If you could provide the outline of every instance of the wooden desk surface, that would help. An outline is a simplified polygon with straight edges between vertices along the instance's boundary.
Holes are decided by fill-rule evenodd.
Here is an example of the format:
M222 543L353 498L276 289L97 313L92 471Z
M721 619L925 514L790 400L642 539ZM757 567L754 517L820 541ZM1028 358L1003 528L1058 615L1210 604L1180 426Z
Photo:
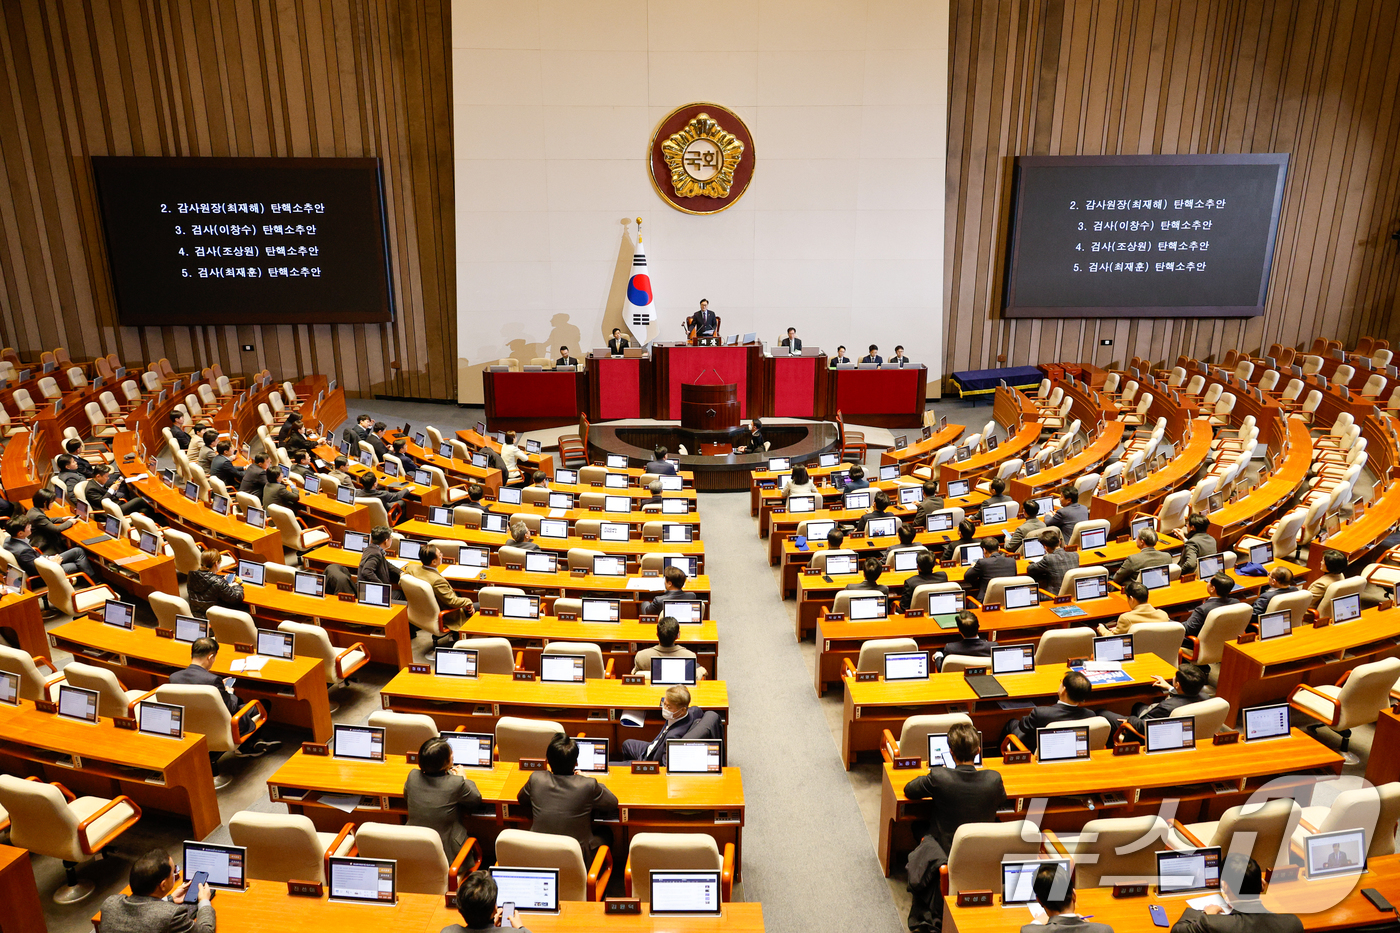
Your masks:
M533 640L546 644L556 641L601 643L626 642L641 646L657 645L656 625L623 618L618 622L591 622L562 620L553 616L543 616L537 620L523 620L487 616L476 612L471 618L465 620L459 633L471 637L503 637L518 641ZM698 624L682 624L677 643L683 646L718 644L718 626L712 619Z
M984 451L960 462L946 461L939 467L939 482L946 493L948 482L956 479L977 476L992 470L1007 460L1018 457L1038 441L1043 429L1039 421L1033 420L1025 423L1016 434L1002 441L994 450Z
M617 576L573 575L566 571L553 574L509 570L503 567L491 566L482 570L454 565L444 568L443 575L457 588L475 589L484 586L509 586L528 590L533 589L555 590L567 594L604 593L620 595L626 594L638 599L649 599L662 591L658 588L654 590L629 587L628 580L635 578L658 581L662 578L642 578L638 575ZM687 579L685 590L708 600L711 589L708 576L704 574Z
M269 527L258 529L242 521L220 515L204 504L190 501L152 476L131 484L159 510L169 516L178 527L195 532L203 539L215 541L218 546L243 550L265 561L280 562L284 556L279 532L269 523ZM124 473L129 470L132 475L146 472L145 466L133 462L122 467ZM114 446L120 464L122 447L120 440L131 435L121 434Z
M475 678L444 677L400 671L380 690L388 709L394 696L447 704L473 705L478 704L519 705L565 709L658 709L667 687L659 685L626 685L618 678L588 680L581 684L571 684L515 681L508 675L482 674ZM729 700L726 683L722 681L703 681L689 688L694 705L705 709L728 710ZM638 730L638 737L647 730Z
M332 643L342 649L358 642L365 644L372 661L403 668L412 661L411 631L409 627L406 604L392 603L387 609L342 600L337 597L312 597L271 586L257 586L244 583L244 600L254 610L252 614L267 625L275 625L280 617L291 616L315 620L330 632Z
M1007 494L1017 501L1022 502L1055 489L1097 468L1122 442L1126 427L1121 421L1113 420L1106 422L1090 444L1080 453L1057 466L1044 469L1031 476L1018 475L1008 482Z
M1175 456L1160 470L1152 473L1139 482L1126 485L1116 492L1097 495L1091 500L1091 518L1106 518L1113 520L1173 491L1198 470L1208 455L1213 435L1208 419L1200 418L1190 423L1194 428L1190 441L1183 445L1177 438Z
M54 638L101 651L141 660L173 671L183 669L191 663L189 644L158 636L154 629L139 626L130 631L87 617L78 617L49 631ZM212 670L221 676L232 676L288 685L295 684L310 671L320 672L323 664L318 658L296 657L288 660L269 658L263 668L255 674L232 671L231 663L252 656L238 651L231 645L221 646Z
M634 556L650 553L694 555L704 558L705 542L698 538L688 543L643 541L639 536L624 542L611 542L571 535L566 538L553 538L534 534L531 539L542 549L564 554L575 548L594 550L607 554ZM510 534L487 532L457 524L450 526L435 525L422 520L410 520L399 523L394 530L406 536L426 540L450 540L473 546L490 548L494 554L502 545L511 545Z
M1266 471L1267 479L1247 495L1217 511L1207 514L1211 522L1209 532L1217 541L1222 549L1233 545L1244 533L1247 527L1266 520L1287 503L1306 478L1311 467L1313 445L1308 425L1297 419L1286 419L1289 445L1286 457L1282 462L1275 461L1275 469L1271 472Z
M927 439L920 439L902 448L881 451L881 464L895 462L912 466L916 462L933 457L939 449L953 443L964 435L966 426L950 423L942 430L934 433Z

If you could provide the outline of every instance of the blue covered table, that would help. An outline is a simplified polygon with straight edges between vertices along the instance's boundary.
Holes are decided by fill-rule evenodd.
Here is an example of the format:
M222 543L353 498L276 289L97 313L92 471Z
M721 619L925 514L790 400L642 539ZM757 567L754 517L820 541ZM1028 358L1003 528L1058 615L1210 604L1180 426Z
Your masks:
M1012 388L1033 388L1038 387L1045 374L1037 367L1030 366L1011 367L952 373L950 378L960 397L972 396L992 393L1003 380Z

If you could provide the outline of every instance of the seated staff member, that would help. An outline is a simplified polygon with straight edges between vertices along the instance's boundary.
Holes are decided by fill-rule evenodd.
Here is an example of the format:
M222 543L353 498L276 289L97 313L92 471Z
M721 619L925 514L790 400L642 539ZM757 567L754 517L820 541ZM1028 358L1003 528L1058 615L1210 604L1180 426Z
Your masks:
M214 933L216 922L211 900L213 891L208 883L201 884L197 892L197 902L193 911L184 903L191 879L182 881L172 859L164 849L157 848L146 852L133 863L129 876L130 894L114 894L103 901L100 911L101 919L96 928L98 933Z
M349 461L347 457L340 455L335 457L330 471L325 474L335 480L339 486L354 487L357 482L354 476L348 472Z
M541 550L540 546L533 538L528 526L522 521L517 521L511 525L511 546L528 552Z
M240 611L247 611L242 583L235 574L222 575L218 571L220 553L216 550L205 548L200 552L200 567L189 575L187 583L187 597L191 610L197 617L205 618L209 609L216 606Z
M951 656L985 657L990 658L991 649L995 646L994 642L980 636L980 623L976 615L972 611L964 609L959 611L956 618L960 638L946 644L940 652L939 665L941 671L942 659Z
M404 437L397 437L392 441L391 450L392 455L399 459L406 474L410 474L420 468L418 462L407 453L408 438Z
M958 722L949 727L947 737L949 751L955 762L955 767L931 766L927 774L915 778L906 785L905 796L911 800L929 800L931 818L921 841L909 858L909 888L915 893L908 920L909 929L941 929L943 916L940 870L947 862L953 839L959 828L970 823L994 823L998 821L997 810L1005 802L1005 789L1000 773L990 769L978 769L974 764L980 751L978 733L970 723Z
M889 496L884 490L880 490L875 493L872 502L872 510L860 516L855 522L854 531L858 534L864 533L866 527L870 519L875 518L894 517L887 514L891 503ZM895 517L897 529L902 523L899 518Z
M1032 537L1038 537L1037 533L1046 528L1045 522L1039 518L1040 506L1036 500L1027 500L1021 508L1027 519L1019 526L1015 530L1008 539L1007 550L1014 553L1019 551L1026 539Z
M523 480L523 476L518 464L528 459L528 455L516 444L517 436L516 431L505 431L505 440L501 445L500 455L505 464L505 482L509 485L519 484Z
M1023 717L1009 721L1003 730L1002 737L1013 734L1029 750L1034 751L1036 747L1037 729L1091 718L1099 714L1085 705L1091 697L1092 684L1081 671L1071 670L1064 675L1058 693L1057 703L1053 706L1034 708Z
M1326 572L1313 581L1309 586L1309 590L1312 600L1310 608L1316 609L1320 603L1327 589L1330 585L1346 578L1348 567L1348 560L1346 554L1334 549L1327 549L1323 555L1323 564Z
M1036 922L1026 924L1021 927L1021 933L1060 933L1067 930L1076 933L1113 933L1112 926L1099 922L1092 922L1076 913L1076 896L1072 875L1060 863L1049 863L1039 868L1036 873L1032 888L1037 902L1047 915L1047 922L1043 924Z
M983 505L991 505L1014 502L1013 498L1005 493L1006 485L1006 480L1000 477L996 477L989 483L990 495L983 503Z
M662 657L696 658L695 652L676 643L680 633L680 623L672 617L666 616L658 619L656 628L658 641L658 645L642 649L635 654L633 673L650 674L652 658ZM696 664L696 680L703 680L706 675L706 669Z
M1271 571L1269 578L1269 584L1263 588L1253 604L1253 621L1257 622L1259 618L1267 609L1270 601L1275 597L1298 592L1298 588L1293 585L1294 581L1293 574L1288 568L1280 566Z
M917 529L912 525L897 519L896 524L896 533L899 543L887 549L883 556L884 563L893 570L894 555L896 551L913 550L919 555L930 553L927 548L922 545L916 545L915 540Z
M75 459L75 464L71 468L84 478L92 477L92 469L93 463L87 460L83 454L83 442L77 438L69 438L64 445L64 452ZM61 456L58 461L60 471L63 471Z
M315 471L312 466L310 454L304 450L299 450L289 454L290 466L290 472L298 476L304 480L308 475L314 474Z
M787 327L786 337L781 340L779 345L791 351L801 351L803 344L801 339L797 337L797 331L795 327Z
M923 487L924 497L918 505L911 521L914 525L926 526L930 513L944 508L944 499L938 492L938 485L935 480L931 479L924 482Z
M62 532L70 528L77 520L75 516L53 520L46 511L57 497L51 486L36 490L31 500L33 506L19 517L30 525L33 537L33 544L46 553L67 552L67 541Z
M621 750L625 759L631 761L645 760L666 762L666 739L683 738L702 716L704 711L691 706L691 695L684 685L673 685L667 688L661 703L661 714L665 724L652 740L628 739L623 741Z
M848 584L844 590L870 590L879 592L886 597L886 602L888 606L889 587L878 582L879 578L883 572L884 564L877 558L866 558L862 566L863 580L855 583Z
M864 467L859 464L854 464L848 472L848 477L844 491L851 492L869 488L870 484L866 478Z
M976 590L978 603L984 602L989 585L992 580L1017 576L1017 562L1013 555L1001 550L999 538L987 537L981 543L984 549L984 556L970 566L964 576L964 585Z
M215 448L215 453L210 463L208 475L219 479L231 490L239 489L244 479L245 470L236 466L231 458L232 444L227 440L216 441Z
M1042 588L1053 595L1058 595L1066 572L1080 567L1080 555L1076 552L1070 552L1061 548L1061 538L1059 528L1048 528L1041 533L1040 538L1045 547L1046 553L1028 566L1027 573Z
M367 413L360 413L353 425L349 426L343 431L342 438L351 443L352 449L358 450L358 442L367 440L372 431L375 418Z
M474 608L471 598L456 592L440 571L442 563L442 553L437 546L429 544L420 548L418 564L410 562L401 573L426 582L431 587L439 611L455 610L441 620L443 627L452 630L460 628L465 619L473 616ZM449 645L457 639L456 631L451 631L441 641Z
M1114 583L1121 586L1133 580L1139 580L1143 570L1168 565L1173 561L1167 552L1157 550L1158 536L1153 528L1147 527L1139 531L1136 540L1139 551L1125 559L1113 576Z
M1089 516L1087 508L1079 502L1079 493L1077 489L1067 486L1060 493L1060 507L1046 521L1046 527L1058 527L1066 538L1072 535L1075 526L1080 522L1087 520Z
M749 438L747 443L738 448L737 452L748 453L764 453L766 440L763 425L760 419L755 418L750 422Z
M261 452L253 456L251 465L243 470L243 478L239 485L238 491L249 493L261 499L263 489L270 480L267 468L270 459L267 454Z
M576 367L578 361L571 357L568 346L560 346L560 357L555 360L555 367Z
M1202 694L1208 683L1209 667L1183 663L1171 683L1158 676L1153 677L1154 684L1167 692L1166 696L1154 704L1136 703L1129 718L1107 709L1098 714L1108 719L1115 730L1125 719L1140 735L1143 731L1145 720L1169 718L1174 711L1184 706L1206 699Z
M1123 589L1129 608L1126 612L1122 613L1111 628L1104 624L1098 625L1098 630L1101 635L1115 635L1130 634L1133 628L1139 624L1167 622L1171 621L1170 616L1164 611L1149 604L1150 590L1139 580L1132 580L1125 585Z
M664 498L662 486L660 480L657 479L650 482L647 487L649 495L646 499L640 501L639 506L640 510L646 510L651 506L663 507Z
M71 502L78 484L94 475L94 465L75 455L64 454L56 458L57 479L63 484L67 499ZM86 463L85 467L79 466Z
M859 362L862 364L883 364L884 360L878 353L878 346L872 343L868 348L868 352L866 356L861 358Z
M838 365L850 364L851 360L846 355L846 348L843 346L839 346L834 354L829 360L829 365L832 369Z
M629 348L631 344L628 338L622 335L620 328L612 328L611 336L608 342L609 354L615 356L621 356L625 350Z
M676 475L678 471L675 465L666 459L670 451L664 446L659 446L654 449L654 459L646 464L644 472L658 476L665 475Z
M947 582L947 575L945 571L935 569L936 563L932 554L926 550L918 556L916 565L917 573L904 581L900 597L900 603L901 611L906 611L911 607L914 594L918 587L922 585ZM905 529L913 529L909 524L900 529L902 534Z
M290 454L295 450L314 451L318 445L320 439L306 432L302 417L299 413L293 412L288 417L279 432L276 439L276 445L283 448Z
M1209 521L1206 515L1197 512L1189 514L1187 521L1188 534L1185 540L1180 561L1182 575L1195 573L1200 558L1213 555L1218 552L1218 542L1208 533Z
M187 450L191 442L191 438L185 428L187 421L186 415L182 411L176 410L170 414L171 422L170 433L182 452Z
M371 530L369 544L365 546L361 553L356 576L358 582L397 586L400 576L400 571L387 557L384 550L388 545L392 536L391 529L386 526L376 526Z
M1211 595L1189 615L1185 623L1185 638L1191 638L1199 635L1208 614L1215 609L1237 604L1239 600L1230 596L1235 586L1234 580L1222 571L1213 576L1206 587Z
M170 684L215 687L230 714L237 714L242 704L223 679L212 672L219 648L217 641L209 636L194 640L191 646L191 662L188 667L173 672L169 679ZM234 753L239 757L258 757L281 746L281 741L264 741L250 738ZM243 734L250 732L254 725L251 712L242 716L239 721L239 731Z
M1200 909L1188 906L1180 918L1172 927L1170 933L1302 933L1304 927L1299 917L1289 914L1272 913L1260 901L1264 889L1262 871L1255 859L1242 852L1233 852L1226 856L1220 877L1223 896L1230 909L1228 914L1218 904L1210 904Z
M901 344L895 347L894 354L888 362L902 367L908 364L910 361L904 353L904 348Z
M103 499L109 500L118 506L123 515L139 514L154 516L154 510L151 504L135 493L126 485L123 477L116 473L107 464L99 464L94 467L94 476L87 481L86 500L93 513L100 513L103 508Z
M40 554L29 541L32 527L27 516L10 520L6 527L9 538L4 543L4 548L13 555L28 580L33 584L40 578L35 561ZM78 546L48 556L60 565L64 574L82 573L96 582L97 576L82 547ZM35 492L35 500L48 489Z
M941 557L945 561L956 560L960 546L978 543L974 538L977 527L969 519L964 519L957 525L958 539L948 541L944 546Z
M370 432L363 438L369 445L380 462L389 451L383 434L387 431L387 424L382 421L377 421Z
M483 801L476 784L464 776L463 771L454 764L451 745L439 736L423 741L418 754L418 767L407 774L403 790L408 813L407 825L428 828L438 833L449 865L470 835L461 821Z
M464 924L453 924L443 928L439 933L491 933L503 926L529 931L524 925L521 913L517 912L507 920L502 921L502 909L496 906L498 898L498 886L488 871L478 870L468 875L458 888L455 897L455 904Z
M667 567L663 574L665 589L653 599L643 604L640 610L641 614L652 615L661 615L663 611L665 602L675 600L698 600L700 596L685 591L684 587L688 576L678 566Z
M390 489L379 486L375 474L368 472L361 475L359 483L360 487L359 496L379 499L387 509L405 499L410 491L407 487L400 489Z
M205 428L194 435L186 454L191 463L196 463L207 470L207 464L213 454L212 445L217 442L218 433L211 428Z
M781 492L781 497L785 500L794 495L802 496L807 495L817 496L817 486L811 479L808 469L803 465L798 464L792 468L792 472L788 480L784 485Z
M518 802L531 807L533 817L529 831L570 837L577 840L583 852L585 866L590 865L600 846L612 844L612 832L606 827L594 827L594 820L616 812L619 802L614 793L592 776L579 774L577 769L579 750L573 738L559 732L551 741L546 752L548 771L534 771L518 793Z
M274 505L280 505L296 513L301 510L300 492L287 481L281 478L280 471L273 472L269 471L269 480L262 490L261 500L264 508Z

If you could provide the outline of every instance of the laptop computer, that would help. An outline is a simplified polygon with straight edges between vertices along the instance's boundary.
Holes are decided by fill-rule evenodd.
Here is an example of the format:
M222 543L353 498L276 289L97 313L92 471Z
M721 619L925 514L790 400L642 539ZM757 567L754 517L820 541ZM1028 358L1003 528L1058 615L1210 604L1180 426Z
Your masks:
M393 905L396 901L396 860L330 856L328 860L328 900L333 902Z

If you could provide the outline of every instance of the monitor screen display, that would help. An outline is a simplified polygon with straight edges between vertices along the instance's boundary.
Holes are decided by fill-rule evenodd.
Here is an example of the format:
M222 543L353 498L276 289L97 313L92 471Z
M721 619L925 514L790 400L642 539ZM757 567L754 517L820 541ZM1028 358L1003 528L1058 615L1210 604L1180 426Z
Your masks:
M856 572L857 556L850 554L828 554L825 564L826 574L830 576L851 574Z
M585 658L581 655L553 654L542 654L540 680L549 683L582 683L586 680L585 667Z
M704 602L697 600L667 600L662 603L662 616L673 618L678 622L684 624L697 624L702 622Z
M1140 581L1150 591L1168 586L1170 582L1170 569L1166 566L1160 566L1142 569L1140 576Z
M207 873L207 882L212 888L228 890L243 890L246 885L246 849L242 847L219 845L192 841L184 841L183 878L191 878L198 872Z
M1254 545L1249 548L1250 561L1262 565L1267 564L1273 560L1272 542L1265 542L1263 543Z
M948 740L948 732L936 732L927 734L928 751L926 759L931 767L936 766L942 766L952 768L958 765L951 751ZM982 764L982 733L978 731L978 745L973 764L979 768Z
M324 578L322 574L300 571L294 573L293 588L294 592L300 595L320 598L324 596Z
M264 583L266 567L263 563L240 558L237 569L237 573L239 580L246 584L262 586Z
M618 555L594 555L592 571L595 576L625 576L627 572L626 557Z
M694 526L684 523L672 523L662 524L662 541L666 543L692 543Z
M177 615L175 619L174 640L184 643L192 643L199 638L206 637L208 630L208 622L191 616Z
M790 458L769 458L767 466L768 472L776 472L789 470L791 467Z
M520 505L522 500L522 491L518 488L503 486L497 490L497 499L499 503L510 505Z
M334 757L371 761L384 761L384 727L379 727L333 724L333 733L332 744Z
M502 534L506 532L506 516L501 514L487 513L482 516L480 527L482 531L491 533Z
M1344 596L1336 597L1331 601L1333 622L1339 623L1349 621L1358 617L1361 613L1359 592Z
M582 621L589 622L620 622L620 601L611 599L589 598L582 598Z
M846 510L862 510L869 509L871 505L871 493L867 490L858 491L846 494L844 498L844 506Z
M884 679L888 681L925 680L930 676L929 652L920 652L888 652L884 654Z
M444 647L437 649L434 655L434 673L439 676L466 677L477 677L478 653L476 649L451 648Z
M539 619L539 596L504 595L502 614L505 618L527 619Z
M697 676L697 663L694 657L652 657L651 662L650 679L653 684L662 685L695 685Z
M1069 859L1056 859L1030 860L1021 859L1017 860L1006 860L1001 863L1002 873L1002 905L1025 905L1035 902L1033 885L1036 874L1043 865L1059 865L1063 867L1064 877L1068 879L1071 868Z
M1094 638L1094 650L1093 659L1098 662L1126 662L1134 659L1133 636L1129 634L1098 637Z
M66 718L92 723L97 723L99 691L75 687L65 684L58 686L58 697L57 704L58 714Z
M629 484L628 481L629 478L627 474L609 473L604 476L604 488L627 488Z
M395 877L396 861L332 856L328 858L329 872L327 888L330 900L360 903L393 903L396 899Z
M605 738L579 738L574 741L579 751L577 766L578 773L597 774L608 774L610 760L609 751L610 740Z
M606 458L606 466L610 469L628 469L628 458L624 455L609 454Z
M630 538L630 526L624 522L605 522L600 523L599 539L606 542L621 543L627 542Z
M931 532L944 531L950 530L953 526L953 514L946 511L929 512L926 521L926 529Z
M1242 716L1244 738L1246 742L1284 737L1290 735L1290 707L1286 702L1245 708Z
M389 608L391 599L390 595L391 589L389 585L369 582L358 582L357 587L357 595L359 604L379 608Z
M1008 610L1028 608L1037 606L1039 601L1039 594L1035 584L1019 584L1021 585L1006 586L1003 590L1003 607Z
M1075 579L1075 600L1084 600L1107 597L1108 592L1108 579L1106 575L1094 575Z
M568 493L558 492L551 492L549 495L549 505L550 509L556 509L569 510L573 508L574 504L574 500L572 495Z
M1306 837L1305 850L1307 875L1308 879L1345 874L1358 874L1365 871L1367 850L1366 830L1362 828L1351 828L1334 832L1313 834Z
M428 511L428 523L441 526L449 526L453 524L453 515L451 509L444 507L430 507Z
M849 618L853 621L861 621L884 618L886 617L886 597L882 595L851 597L849 601Z
M141 531L139 537L138 549L148 555L153 556L157 554L159 543L157 537L149 532L145 531Z
M816 511L816 500L814 496L806 495L801 496L789 496L786 502L786 508L789 513L804 513Z
M578 472L574 470L561 468L556 470L552 481L565 485L573 485L578 483Z
M361 553L369 543L369 535L364 533L346 530L344 534L342 545L342 549L354 553Z
M604 512L609 513L628 513L632 511L630 497L609 495L604 498Z
M259 629L256 636L256 653L263 656L281 659L290 659L294 657L294 634L280 632L275 630Z
M1138 518L1133 520L1130 527L1130 535L1131 539L1136 540L1137 536L1142 530L1151 528L1155 530L1155 521L1151 516Z
M1259 617L1259 636L1263 641L1288 635L1292 633L1292 612L1284 611L1265 613Z
M892 569L897 572L910 572L917 569L918 558L923 550L912 548L894 551Z
M1193 749L1195 745L1194 731L1195 727L1194 716L1186 716L1161 719L1147 719L1143 721L1145 731L1146 749L1147 753L1153 753Z
M662 514L685 514L690 511L687 499L675 498L663 499L662 506Z
M1220 883L1220 873L1221 847L1207 847L1203 848L1160 851L1156 852L1159 894L1171 894L1219 889Z
M264 510L259 508L248 507L244 514L245 522L252 527L260 529L264 528L266 523Z
M898 487L898 503L901 508L915 508L922 501L923 491L920 486L909 486L907 485Z
M994 646L991 650L992 671L993 675L1001 675L1033 671L1035 667L1034 656L1034 646L1029 644L1020 644L1005 646Z
M489 565L489 550L485 548L463 547L459 549L458 564L465 567L484 568Z
M134 604L109 600L104 603L103 618L104 623L120 628L130 630L134 629Z
M829 468L837 466L840 461L839 455L835 453L824 453L819 456L819 468Z
M553 574L557 572L557 556L554 552L528 551L525 554L524 570L528 572Z
M1080 534L1080 547L1083 549L1100 548L1106 545L1107 541L1108 530L1103 528L1095 528L1086 530Z
M184 706L147 701L138 702L136 709L138 728L141 733L162 737L179 739L183 737L183 724Z
M897 519L893 517L885 518L871 518L867 520L865 530L868 538L893 536L896 532Z
M499 865L488 869L497 886L497 905L514 904L517 911L557 913L559 909L559 869L503 867Z
M953 480L948 482L947 491L948 497L962 497L967 496L970 491L971 485L971 480Z
M569 528L567 520L557 519L541 519L540 523L539 536L542 537L558 539L566 539L569 534Z
M722 739L668 739L666 754L667 772L681 774L718 774L722 772Z
M20 680L19 675L11 672L0 671L0 703L13 706L17 706L19 702L19 686Z
M488 769L493 767L493 756L494 736L490 734L459 732L442 732L440 737L447 741L452 750L454 765L469 768L483 768Z
M1042 728L1037 730L1037 760L1041 762L1081 759L1089 758L1089 727L1060 727Z
M944 615L956 613L964 608L964 594L960 592L935 592L928 595L928 615Z
M722 891L720 881L721 872L713 870L654 870L650 871L651 896L650 913L657 916L701 916L722 917Z

